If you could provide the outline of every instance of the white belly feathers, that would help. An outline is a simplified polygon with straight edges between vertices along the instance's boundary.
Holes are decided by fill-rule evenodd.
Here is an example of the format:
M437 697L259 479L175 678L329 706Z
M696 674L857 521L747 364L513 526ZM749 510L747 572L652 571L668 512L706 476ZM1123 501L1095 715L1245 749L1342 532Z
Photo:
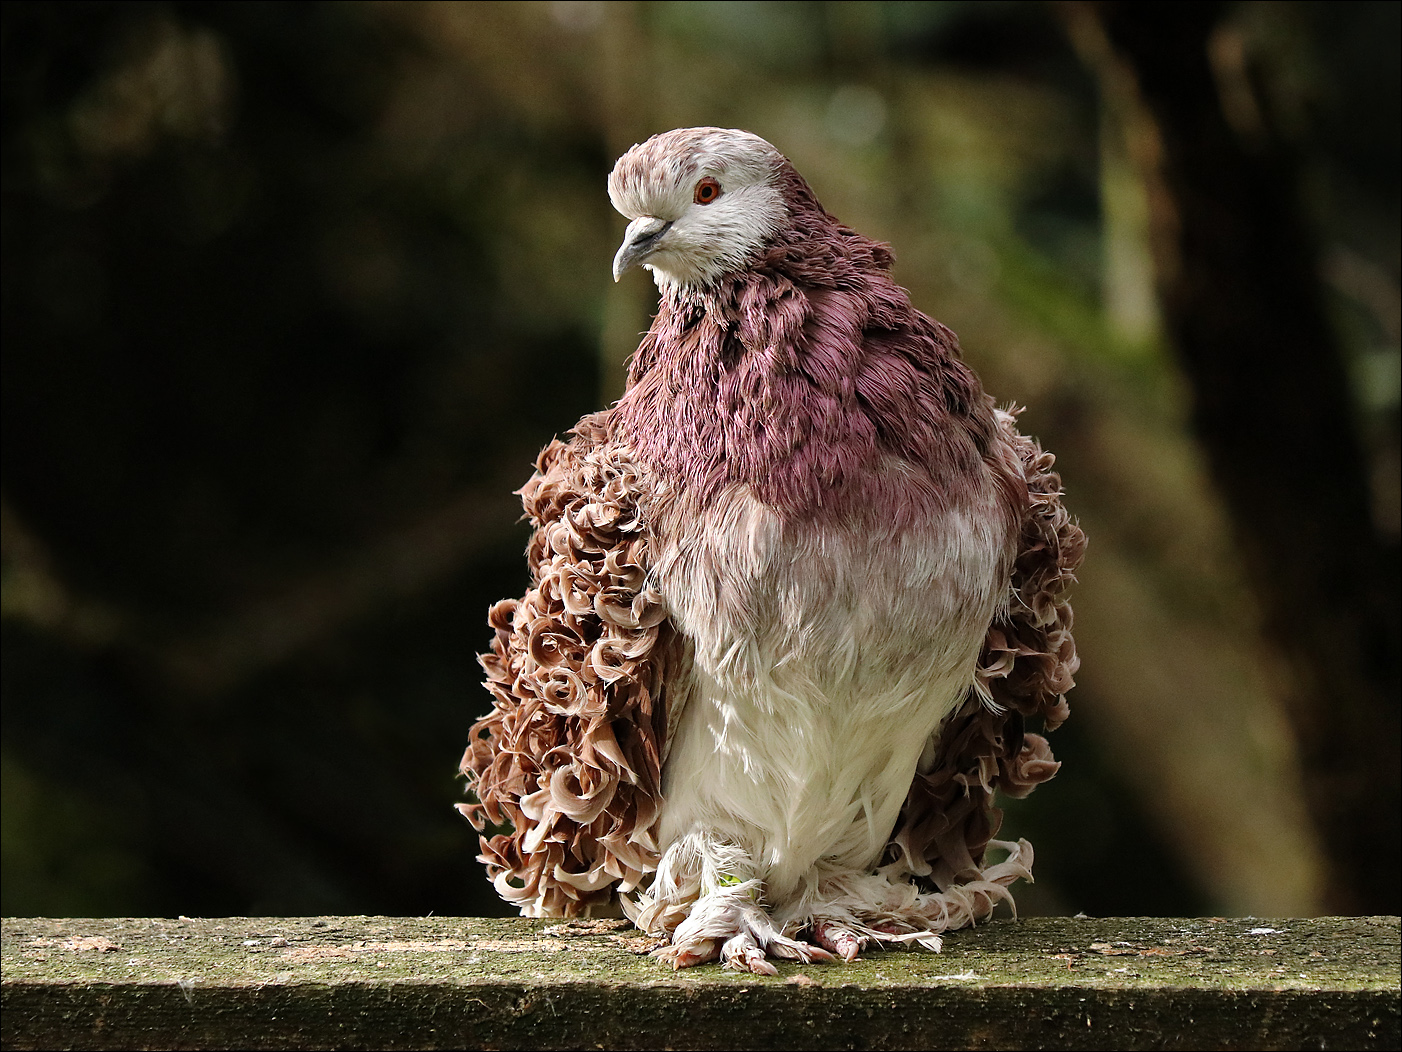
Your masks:
M658 845L662 850L692 832L733 844L754 861L772 904L793 897L826 872L872 869L880 858L924 748L939 723L965 696L985 631L1006 591L1011 537L1001 534L991 485L981 499L936 513L912 529L786 523L738 485L696 517L664 516L657 532L653 580L693 648L693 676L669 692L669 729Z

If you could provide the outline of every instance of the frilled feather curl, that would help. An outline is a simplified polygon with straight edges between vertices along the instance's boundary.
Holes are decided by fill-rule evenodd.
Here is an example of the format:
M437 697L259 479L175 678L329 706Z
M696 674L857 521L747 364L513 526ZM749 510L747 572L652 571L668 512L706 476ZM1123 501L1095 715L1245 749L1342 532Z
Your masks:
M883 861L926 879L942 890L988 879L987 848L1000 828L1003 813L992 804L996 789L1013 798L1024 797L1059 770L1044 736L1024 732L1025 717L1039 717L1050 732L1070 715L1065 698L1079 665L1072 634L1072 610L1065 598L1085 550L1085 535L1063 507L1061 479L1053 469L1054 456L1017 431L1013 413L1000 411L997 416L1028 492L1006 611L989 627L976 669L976 683L965 703L945 720L938 732L937 754L927 774L917 772Z
M493 699L493 711L475 724L460 768L476 801L458 807L482 835L482 860L499 893L528 916L576 916L607 907L615 890L630 891L657 868L658 854L653 834L660 799L662 742L665 738L664 674L679 645L660 596L646 586L646 548L637 467L610 435L607 413L584 418L567 444L555 440L540 454L535 475L519 492L535 532L526 552L534 584L523 599L498 602L488 616L495 635L490 652L479 655ZM489 835L487 826L506 829Z

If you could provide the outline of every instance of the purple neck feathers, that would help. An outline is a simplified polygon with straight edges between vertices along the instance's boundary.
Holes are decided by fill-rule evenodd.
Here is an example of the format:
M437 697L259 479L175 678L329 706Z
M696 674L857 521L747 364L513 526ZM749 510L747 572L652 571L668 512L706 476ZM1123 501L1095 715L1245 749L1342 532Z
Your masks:
M631 363L628 390L616 409L634 451L685 496L706 503L728 484L746 483L757 497L791 519L896 513L912 501L901 489L915 486L936 503L945 503L952 487L967 487L995 432L992 405L973 373L960 359L954 334L911 307L907 293L889 277L890 249L841 225L823 209L799 174L788 167L781 175L791 220L758 255L752 266L703 289L664 293L657 315ZM915 469L892 472L892 457Z

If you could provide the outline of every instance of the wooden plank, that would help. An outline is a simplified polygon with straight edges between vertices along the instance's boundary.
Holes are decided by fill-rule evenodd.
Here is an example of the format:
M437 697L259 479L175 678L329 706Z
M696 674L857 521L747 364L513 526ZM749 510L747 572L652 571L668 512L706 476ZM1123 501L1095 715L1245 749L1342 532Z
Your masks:
M653 942L619 921L560 922L463 918L328 917L260 919L7 919L3 923L3 1038L4 1048L767 1048L1082 1048L1397 1048L1399 1044L1399 923L1397 917L1284 920L1046 918L999 922L947 937L944 952L874 951L849 964L780 965L777 978L761 978L707 966L674 972L645 953Z

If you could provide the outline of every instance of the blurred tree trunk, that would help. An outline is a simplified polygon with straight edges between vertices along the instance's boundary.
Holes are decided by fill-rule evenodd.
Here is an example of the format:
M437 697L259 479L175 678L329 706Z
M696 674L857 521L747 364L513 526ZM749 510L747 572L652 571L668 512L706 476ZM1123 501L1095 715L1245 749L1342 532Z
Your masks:
M661 129L653 125L653 49L650 45L644 11L634 0L621 0L604 6L596 55L601 67L601 111L603 128L611 161ZM600 281L608 282L604 300L604 316L600 340L600 404L610 405L624 394L629 359L650 325L657 298L651 278L632 273L626 281L608 281L608 261L603 261ZM625 221L610 210L613 226L621 235Z
M1269 630L1284 655L1311 812L1332 863L1326 904L1338 912L1398 912L1399 760L1399 611L1397 546L1378 537L1372 521L1367 468L1357 434L1345 363L1325 312L1314 245L1302 214L1295 159L1240 60L1240 44L1221 23L1229 5L1215 3L1105 2L1060 5L1074 41L1098 75L1108 103L1122 112L1129 150L1149 191L1152 248L1164 327L1191 384L1195 428L1234 521L1237 537Z

